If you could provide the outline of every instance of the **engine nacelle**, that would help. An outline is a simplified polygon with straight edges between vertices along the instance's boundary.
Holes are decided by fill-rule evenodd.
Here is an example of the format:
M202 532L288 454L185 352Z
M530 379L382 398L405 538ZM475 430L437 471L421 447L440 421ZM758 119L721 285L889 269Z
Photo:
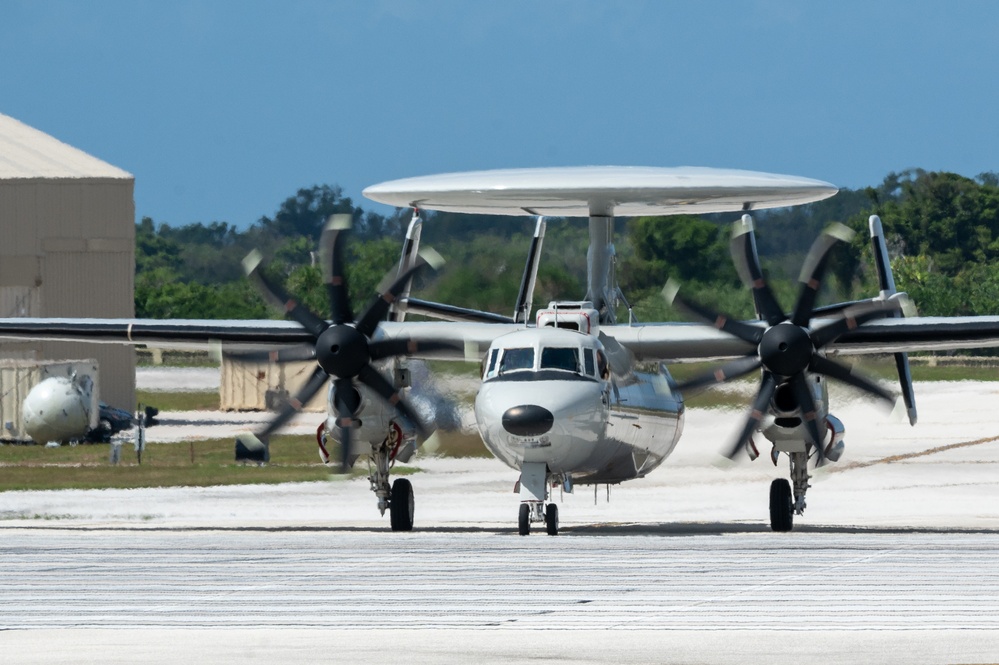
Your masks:
M828 461L836 462L840 460L845 449L844 437L845 429L843 423L839 419L832 415L826 415L826 423L829 434L829 439L824 451L824 456Z

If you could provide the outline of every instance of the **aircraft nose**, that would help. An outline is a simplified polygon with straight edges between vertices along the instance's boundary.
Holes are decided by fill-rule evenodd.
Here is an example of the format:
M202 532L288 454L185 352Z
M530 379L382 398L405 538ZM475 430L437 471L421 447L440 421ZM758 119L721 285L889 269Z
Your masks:
M511 434L522 436L537 436L548 432L554 424L554 416L550 411L543 407L536 405L522 405L510 408L504 412L501 420L503 428Z

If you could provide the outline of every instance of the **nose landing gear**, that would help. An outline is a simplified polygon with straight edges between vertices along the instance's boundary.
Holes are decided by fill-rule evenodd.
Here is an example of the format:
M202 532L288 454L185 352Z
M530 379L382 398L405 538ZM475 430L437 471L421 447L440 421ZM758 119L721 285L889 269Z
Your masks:
M519 509L518 524L518 531L521 536L529 535L532 522L544 523L548 534L553 536L558 534L558 506L552 503L545 506L545 502L548 498L548 489L551 477L546 464L542 462L532 462L522 464L519 486L521 502Z

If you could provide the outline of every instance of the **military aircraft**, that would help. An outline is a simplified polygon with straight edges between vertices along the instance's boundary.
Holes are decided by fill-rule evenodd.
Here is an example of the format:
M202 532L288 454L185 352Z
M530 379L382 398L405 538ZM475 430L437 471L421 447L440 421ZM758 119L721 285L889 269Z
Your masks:
M771 458L788 455L791 481L779 477L770 488L771 528L785 532L805 509L810 468L841 458L844 427L830 412L826 378L842 381L890 403L895 395L832 358L839 354L894 353L911 422L916 414L906 351L999 346L999 317L929 318L907 317L906 297L895 292L879 220L871 218L871 235L881 279L881 292L868 300L816 308L815 303L832 247L845 238L845 227L832 227L815 242L802 270L800 295L789 315L778 304L760 268L750 211L820 200L836 194L835 186L817 180L755 172L701 168L578 167L467 172L390 181L364 190L375 201L415 209L398 271L379 288L379 296L357 317L347 296L342 250L346 223L333 218L321 237L324 277L329 292L329 321L312 312L262 275L260 254L245 261L246 273L292 321L241 321L37 319L0 319L0 337L147 344L217 342L252 356L262 346L279 346L267 356L275 360L316 359L317 365L308 382L263 431L237 439L237 458L267 460L268 439L328 383L328 415L320 435L320 454L327 463L345 467L362 454L372 460L370 480L382 513L389 510L393 530L412 530L415 504L411 482L402 477L389 484L392 463L406 458L431 430L403 396L408 382L402 357L481 361L483 379L475 400L475 421L486 447L520 473L518 531L525 536L540 522L552 536L558 533L558 509L548 493L553 486L617 483L647 475L668 457L681 437L684 413L682 392L758 372L761 384L748 415L725 452L731 458L744 451L757 456L756 432L772 442ZM741 322L683 297L675 284L668 284L665 295L703 324L616 322L615 305L623 296L614 279L613 220L615 216L742 212L732 232L732 257L754 300L758 319ZM424 301L408 295L415 272L439 263L432 251L419 252L421 210L538 216L536 231L512 317ZM578 301L552 303L530 321L530 304L547 216L589 217L586 294ZM721 368L680 385L673 380L666 363L725 360ZM443 321L406 321L405 312L425 314ZM342 444L339 463L326 449L330 439Z

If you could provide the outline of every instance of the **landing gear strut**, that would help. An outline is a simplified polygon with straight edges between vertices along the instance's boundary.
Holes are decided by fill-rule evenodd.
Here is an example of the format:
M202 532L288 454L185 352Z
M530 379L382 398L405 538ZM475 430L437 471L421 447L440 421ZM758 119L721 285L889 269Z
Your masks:
M411 482L404 478L398 478L389 486L389 475L392 464L392 448L388 439L380 444L372 446L369 478L370 488L377 495L379 512L383 515L389 509L391 527L393 531L411 531L413 527L415 508L415 499Z
M774 480L771 485L770 492L770 518L772 530L776 532L787 532L793 530L793 515L802 515L806 507L805 495L810 486L808 482L811 477L808 471L808 452L789 452L791 482L783 478Z
M549 471L545 463L524 463L521 468L521 478L519 482L519 490L521 501L518 517L518 533L523 536L529 535L532 522L544 522L548 534L553 536L558 534L558 506L552 503L545 505L548 495L548 489L553 476Z

